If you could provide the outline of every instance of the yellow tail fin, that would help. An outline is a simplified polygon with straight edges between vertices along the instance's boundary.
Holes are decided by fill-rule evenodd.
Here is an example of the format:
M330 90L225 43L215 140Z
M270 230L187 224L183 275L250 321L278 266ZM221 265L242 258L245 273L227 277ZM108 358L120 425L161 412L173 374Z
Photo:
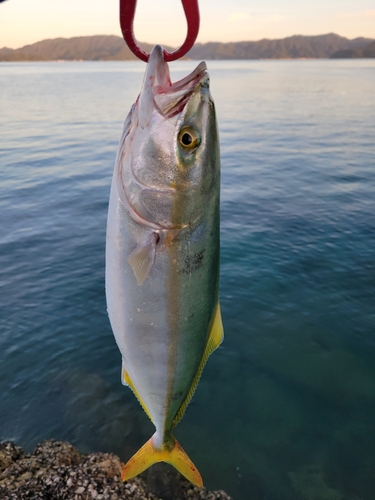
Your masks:
M175 438L171 436L167 444L160 450L155 449L152 438L144 444L132 458L127 462L122 471L122 480L124 481L133 478L145 470L153 464L162 461L170 464L174 467L193 484L200 487L203 486L203 481L197 469Z

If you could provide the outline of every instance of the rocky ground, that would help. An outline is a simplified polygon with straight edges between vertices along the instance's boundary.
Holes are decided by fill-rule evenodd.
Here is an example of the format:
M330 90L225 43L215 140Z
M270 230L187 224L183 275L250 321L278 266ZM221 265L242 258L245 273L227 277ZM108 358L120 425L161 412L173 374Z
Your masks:
M143 478L139 477L124 483L120 479L122 465L118 457L112 454L98 453L83 455L69 443L50 440L39 444L31 455L25 454L21 448L9 442L0 443L0 500L21 500L25 499L40 500L123 500L127 499L138 500L232 500L224 491L209 492L204 488L198 488L193 486L170 467L163 464L157 464L144 473Z

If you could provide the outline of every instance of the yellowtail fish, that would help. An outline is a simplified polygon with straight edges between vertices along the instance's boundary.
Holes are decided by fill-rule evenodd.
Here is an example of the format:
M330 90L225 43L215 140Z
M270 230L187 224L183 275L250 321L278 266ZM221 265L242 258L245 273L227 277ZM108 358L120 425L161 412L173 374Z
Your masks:
M122 383L130 387L156 428L155 435L124 465L122 480L131 479L156 462L163 461L171 464L195 485L202 486L202 479L197 469L172 434L172 430L181 419L197 385L207 358L224 340L218 296L219 278L219 211L220 165L218 134L215 110L209 88L209 77L204 61L188 76L175 83L171 82L168 65L164 60L162 47L155 46L149 59L141 92L126 119L115 165L109 204L106 255L106 293L109 318L123 360Z

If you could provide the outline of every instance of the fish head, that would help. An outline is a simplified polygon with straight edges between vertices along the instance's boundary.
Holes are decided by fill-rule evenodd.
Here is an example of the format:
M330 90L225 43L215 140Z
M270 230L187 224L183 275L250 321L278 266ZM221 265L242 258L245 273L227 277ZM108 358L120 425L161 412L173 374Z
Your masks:
M174 83L171 82L168 64L164 61L163 48L156 45L150 55L141 92L132 110L129 131L124 141L119 180L128 205L137 215L138 219L159 228L176 229L188 226L199 218L212 186L219 183L219 145L215 109L209 87L209 77L205 63L201 62L193 72L181 80Z

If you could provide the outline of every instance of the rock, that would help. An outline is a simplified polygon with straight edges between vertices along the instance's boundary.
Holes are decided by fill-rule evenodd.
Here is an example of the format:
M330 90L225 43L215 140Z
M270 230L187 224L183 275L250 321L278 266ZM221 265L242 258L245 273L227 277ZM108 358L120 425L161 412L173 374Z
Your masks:
M19 458L23 457L23 452L21 448L16 446L10 442L0 443L0 473L5 469L11 465L14 461L19 459Z
M0 496L1 500L118 500L232 500L227 494L221 491L210 492L203 488L194 487L171 467L165 464L157 464L144 474L145 480L138 477L124 483L120 480L122 465L118 457L112 454L102 453L94 453L86 456L82 455L70 443L48 440L38 445L32 454L26 456L20 448L9 442L0 443Z

